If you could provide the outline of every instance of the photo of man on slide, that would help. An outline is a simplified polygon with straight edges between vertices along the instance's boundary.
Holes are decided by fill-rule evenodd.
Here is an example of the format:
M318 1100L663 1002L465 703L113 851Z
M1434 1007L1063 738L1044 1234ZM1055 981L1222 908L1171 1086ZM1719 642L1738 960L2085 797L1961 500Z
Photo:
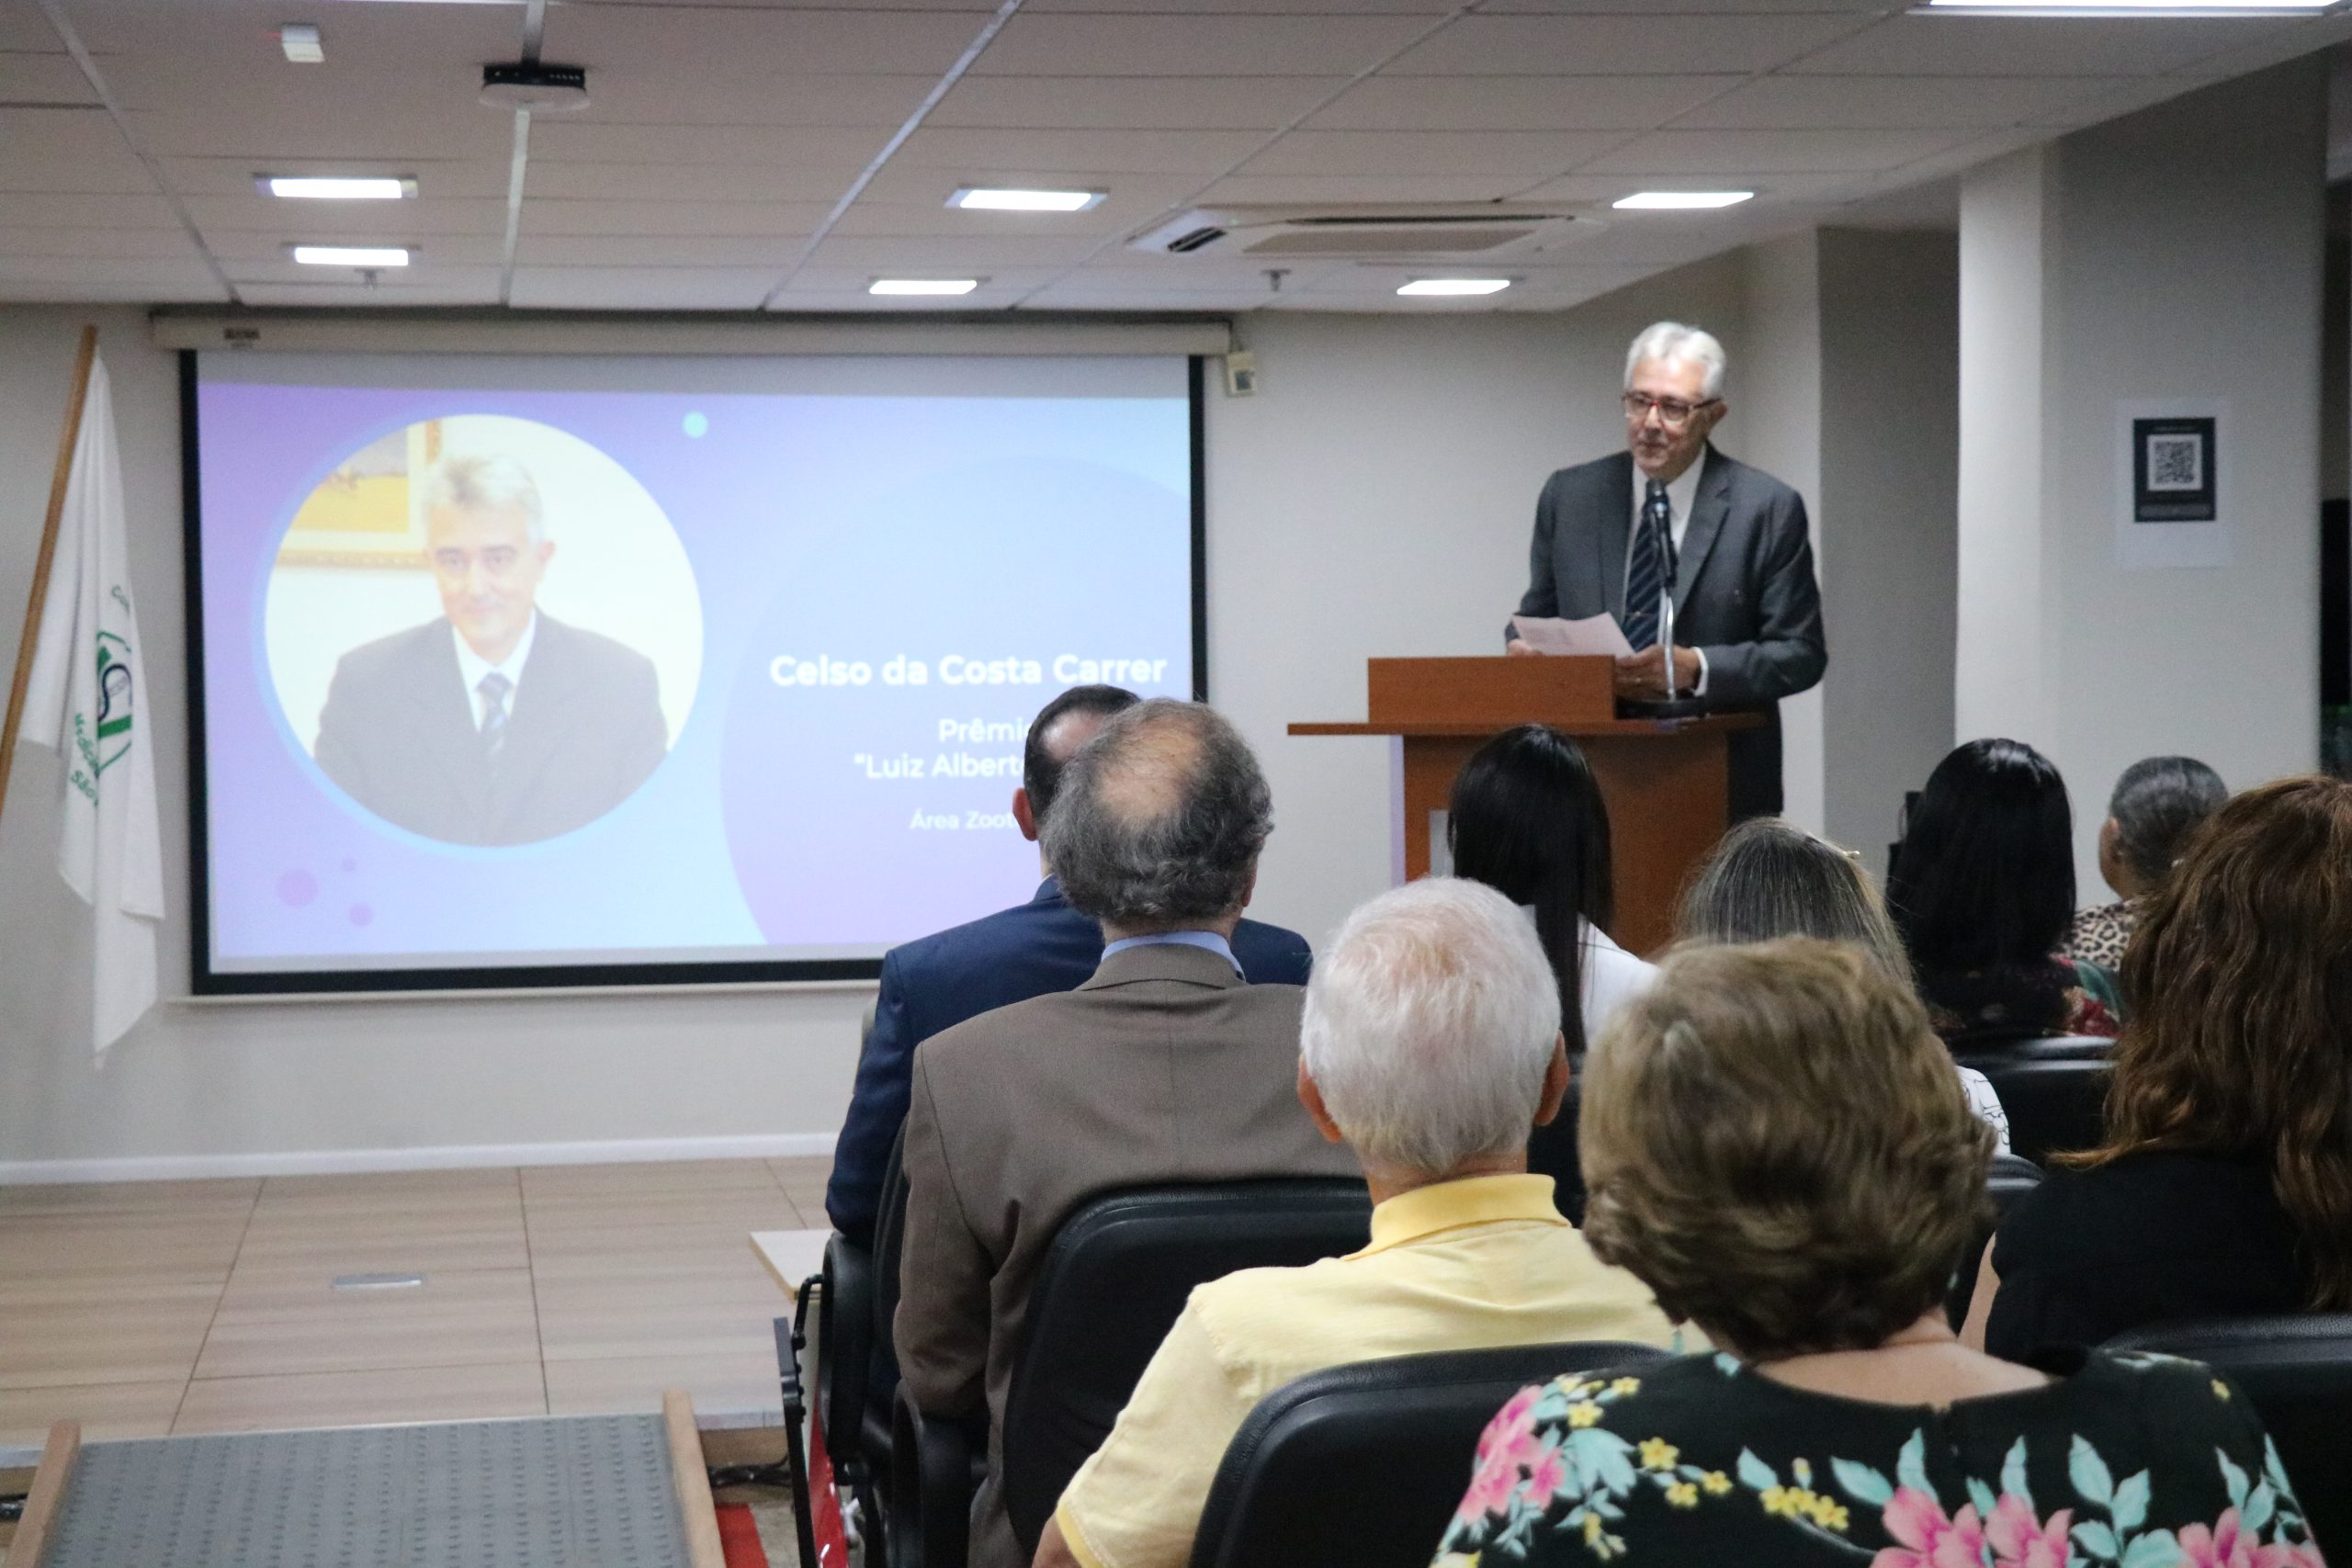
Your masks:
M424 476L422 496L427 558L443 608L443 617L355 648L338 660L321 718L313 756L326 774L368 810L404 829L449 844L495 846L528 843L573 830L602 817L633 794L662 760L669 741L653 661L615 639L557 621L536 607L537 592L557 549L548 534L539 489L520 461L493 454L442 457Z

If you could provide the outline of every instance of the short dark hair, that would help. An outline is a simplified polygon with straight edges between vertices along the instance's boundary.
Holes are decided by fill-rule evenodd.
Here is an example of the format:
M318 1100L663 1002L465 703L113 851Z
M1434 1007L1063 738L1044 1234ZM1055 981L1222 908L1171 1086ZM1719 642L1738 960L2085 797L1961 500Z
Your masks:
M1579 918L1605 930L1614 917L1611 830L1606 805L1588 760L1574 739L1546 726L1530 723L1498 734L1474 753L1454 780L1446 826L1454 874L1488 885L1518 905L1533 907L1538 936L1560 985L1564 1033L1572 1051L1583 1050Z
M1115 686L1097 683L1071 687L1050 701L1035 716L1026 735L1023 755L1023 784L1034 821L1041 826L1058 789L1069 754L1056 756L1046 741L1050 730L1060 719L1072 714L1111 716L1132 706L1141 700L1136 694Z
M2221 775L2207 764L2185 756L2158 756L2133 762L2120 777L2109 802L2109 815L2117 824L2116 849L2133 874L2151 887L2160 885L2182 853L2189 834L2229 796Z
M1915 964L1924 969L1965 970L2044 962L2056 951L2075 910L2075 891L2070 804L2063 779L2053 763L2028 744L2005 738L1963 743L1939 762L1909 813L1887 886L1889 907Z
M1228 915L1245 903L1257 860L1272 826L1270 789L1252 753L1230 723L1204 705L1162 698L1141 702L1113 716L1066 763L1061 798L1044 829L1043 847L1069 905L1096 919L1125 927L1168 929Z

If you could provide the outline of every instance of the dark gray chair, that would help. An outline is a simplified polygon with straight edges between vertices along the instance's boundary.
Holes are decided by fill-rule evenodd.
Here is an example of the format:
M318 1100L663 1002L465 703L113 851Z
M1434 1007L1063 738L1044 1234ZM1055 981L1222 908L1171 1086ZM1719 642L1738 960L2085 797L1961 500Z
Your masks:
M1996 1043L1958 1043L1952 1051L1959 1065L1982 1072L1991 1083L2009 1119L2012 1152L2044 1166L2052 1153L2095 1147L2102 1138L2104 1103L2113 1042L2099 1036L2059 1036L2012 1040Z

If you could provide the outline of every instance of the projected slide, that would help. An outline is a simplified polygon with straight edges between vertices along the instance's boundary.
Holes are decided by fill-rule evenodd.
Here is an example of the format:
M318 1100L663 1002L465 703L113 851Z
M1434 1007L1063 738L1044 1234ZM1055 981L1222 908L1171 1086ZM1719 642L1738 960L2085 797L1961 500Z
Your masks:
M1179 697L1193 692L1192 415L1183 360L633 359L205 355L196 367L205 947L198 980L209 988L469 980L852 972L895 942L1018 901L1034 883L1035 858L1009 817L1028 719L1056 692L1089 681Z

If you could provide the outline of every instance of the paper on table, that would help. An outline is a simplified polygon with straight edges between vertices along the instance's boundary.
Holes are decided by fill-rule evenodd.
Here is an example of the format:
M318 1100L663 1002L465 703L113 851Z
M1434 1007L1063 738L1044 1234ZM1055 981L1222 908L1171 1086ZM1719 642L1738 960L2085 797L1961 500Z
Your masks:
M1634 651L1614 617L1607 612L1595 616L1573 620L1544 617L1513 616L1514 634L1540 653L1552 656L1573 655L1630 656Z

